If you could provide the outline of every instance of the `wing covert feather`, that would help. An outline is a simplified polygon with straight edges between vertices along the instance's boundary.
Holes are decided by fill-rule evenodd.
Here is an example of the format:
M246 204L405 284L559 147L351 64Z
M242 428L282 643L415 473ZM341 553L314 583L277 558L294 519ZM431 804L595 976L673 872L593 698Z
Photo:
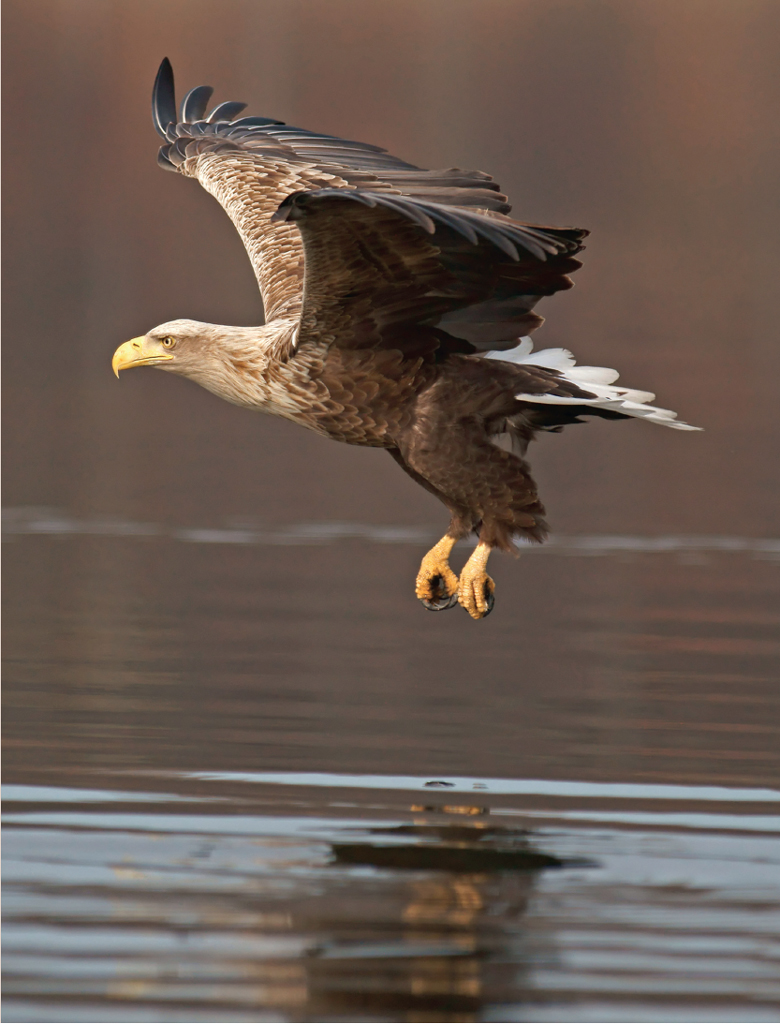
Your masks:
M433 347L452 352L472 352L516 344L517 337L534 329L542 321L531 309L540 298L571 286L567 274L580 265L573 255L580 247L575 233L546 231L498 216L392 195L338 189L293 194L282 203L273 221L296 222L301 232L305 254L303 306L299 344L322 342L344 348L398 347L405 351Z

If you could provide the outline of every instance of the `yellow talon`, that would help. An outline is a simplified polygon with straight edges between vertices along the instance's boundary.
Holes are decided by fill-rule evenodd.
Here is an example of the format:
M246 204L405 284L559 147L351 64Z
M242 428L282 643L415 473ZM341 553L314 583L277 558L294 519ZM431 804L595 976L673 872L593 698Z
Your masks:
M471 617L478 620L485 617L491 612L494 605L495 584L491 577L486 573L486 566L491 549L489 545L480 542L462 570L458 587L458 602L468 613Z
M455 603L453 599L458 591L459 579L450 567L448 561L449 555L455 543L455 539L446 535L424 556L416 579L415 594L429 610L443 610L450 607Z

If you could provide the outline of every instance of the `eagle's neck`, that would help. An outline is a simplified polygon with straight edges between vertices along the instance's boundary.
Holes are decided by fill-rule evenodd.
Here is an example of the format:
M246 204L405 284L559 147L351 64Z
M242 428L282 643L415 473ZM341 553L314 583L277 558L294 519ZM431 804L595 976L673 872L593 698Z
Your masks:
M298 323L296 319L278 320L259 327L240 327L209 325L207 343L197 364L183 370L185 375L221 398L234 404L295 419L301 410L290 392L296 390L296 378L308 375L305 360L295 359L295 368L290 365L297 338Z

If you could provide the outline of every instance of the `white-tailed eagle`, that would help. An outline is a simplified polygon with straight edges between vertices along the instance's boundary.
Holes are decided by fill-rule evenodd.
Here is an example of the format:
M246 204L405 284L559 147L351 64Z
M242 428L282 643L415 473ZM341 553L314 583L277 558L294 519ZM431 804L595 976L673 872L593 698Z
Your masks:
M547 534L544 512L524 454L536 431L556 431L588 414L610 419L635 418L690 431L671 411L652 406L653 394L619 387L614 369L578 366L565 349L534 351L528 336L543 320L533 310L541 298L570 287L586 230L529 225L507 217L510 206L490 176L478 171L420 169L371 146L296 128L266 117L238 117L245 105L228 101L205 113L213 90L203 85L190 91L177 112L172 67L166 58L159 69L153 95L153 120L164 141L158 159L162 167L194 178L222 204L244 241L262 293L266 322L260 327L231 327L174 319L120 346L113 358L114 371L146 364L186 376L234 404L286 417L327 437L347 443L385 449L412 478L442 501L452 515L447 533L424 558L416 582L416 596L432 611L460 605L476 620L492 609L494 585L485 568L493 547L511 551L516 535L541 543ZM458 578L447 561L455 542L478 530L478 544Z

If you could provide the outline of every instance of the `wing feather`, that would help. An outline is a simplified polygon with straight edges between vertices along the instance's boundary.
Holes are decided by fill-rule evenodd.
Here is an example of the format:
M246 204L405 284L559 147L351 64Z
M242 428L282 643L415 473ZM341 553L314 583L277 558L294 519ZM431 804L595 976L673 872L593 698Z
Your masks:
M221 121L230 122L234 120L238 114L246 108L247 104L242 102L230 101L226 101L214 108L208 118L209 123L213 123Z
M203 85L195 87L186 94L182 102L179 120L184 123L193 123L198 121L204 116L210 99L214 91L212 87Z
M453 345L500 348L533 329L542 319L529 311L540 296L571 286L565 274L580 265L573 257L586 233L575 229L551 229L521 224L506 217L510 207L496 182L486 172L457 169L426 170L396 158L377 146L300 129L273 118L250 116L236 118L246 105L228 100L206 113L211 87L199 86L187 93L177 120L173 72L167 58L160 65L153 93L153 121L164 142L157 159L160 166L195 178L219 201L234 223L246 247L262 293L267 319L299 319L303 303L304 247L297 225L273 217L280 205L293 193L318 191L334 233L329 256L333 272L350 278L346 252L339 256L335 239L339 238L356 259L371 263L366 253L372 248L408 247L405 258L396 251L391 263L400 274L401 265L425 269L425 288L408 280L401 298L397 284L375 273L372 279L378 296L395 318L440 316L439 333L446 329ZM369 203L340 204L329 194L339 190L353 199L371 196ZM426 294L429 283L446 278L447 297ZM354 240L358 224L369 232L361 250ZM385 245L380 233L386 229L391 236ZM441 249L446 255L437 260L431 255ZM343 230L334 231L339 219L344 219Z
M571 286L567 274L580 264L573 256L580 248L578 239L535 230L529 234L519 222L400 196L341 189L325 189L294 194L283 202L273 221L298 224L305 252L305 275L299 346L318 343L321 336L341 348L397 347L406 352L471 352L514 345L519 334L535 328L541 320L531 310L540 297Z
M153 89L152 102L152 109L153 121L159 134L165 139L168 125L177 121L174 80L172 67L168 58L164 58L158 70Z

